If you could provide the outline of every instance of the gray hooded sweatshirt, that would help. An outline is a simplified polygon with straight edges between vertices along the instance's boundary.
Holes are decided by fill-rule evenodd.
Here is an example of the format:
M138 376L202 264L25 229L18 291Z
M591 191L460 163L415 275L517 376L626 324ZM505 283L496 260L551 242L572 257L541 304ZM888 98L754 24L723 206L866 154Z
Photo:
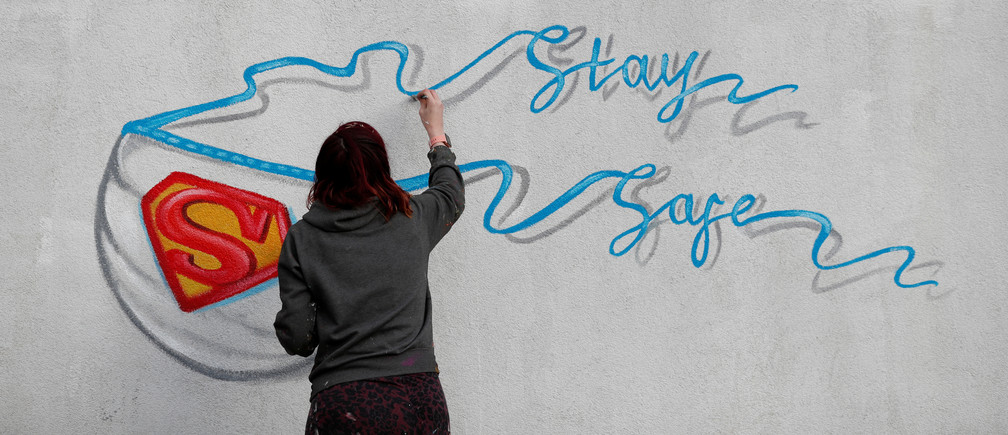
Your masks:
M279 341L290 355L310 356L317 346L314 365L309 377L312 384L312 396L332 385L362 379L437 371L431 327L431 298L427 275L429 254L458 218L464 207L463 180L452 151L445 146L437 146L427 154L431 164L428 190L411 197L412 218L399 212L386 221L375 200L358 208L332 210L316 202L301 220L291 226L283 243L278 266L281 307L274 324Z

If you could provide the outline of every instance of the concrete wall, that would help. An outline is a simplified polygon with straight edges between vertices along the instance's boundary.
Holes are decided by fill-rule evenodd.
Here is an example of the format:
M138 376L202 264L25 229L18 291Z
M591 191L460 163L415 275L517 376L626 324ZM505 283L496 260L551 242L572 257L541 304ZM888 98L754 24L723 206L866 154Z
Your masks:
M298 433L308 407L307 361L283 354L270 325L279 305L272 264L283 228L301 215L317 146L339 123L355 119L372 123L389 142L393 176L413 190L425 181L424 136L408 93L435 85L447 102L447 126L467 178L468 206L463 218L434 253L431 269L437 351L455 433L888 432L1006 432L1006 236L1001 226L1005 216L1006 6L997 1L691 2L439 2L425 5L394 2L169 2L7 1L0 8L4 220L3 313L0 317L0 433ZM213 269L240 243L256 251L247 274L199 285L199 271ZM207 208L172 217L156 205L175 190L199 191ZM197 272L178 272L159 256L172 249L197 255ZM264 222L239 213L228 197L266 211Z

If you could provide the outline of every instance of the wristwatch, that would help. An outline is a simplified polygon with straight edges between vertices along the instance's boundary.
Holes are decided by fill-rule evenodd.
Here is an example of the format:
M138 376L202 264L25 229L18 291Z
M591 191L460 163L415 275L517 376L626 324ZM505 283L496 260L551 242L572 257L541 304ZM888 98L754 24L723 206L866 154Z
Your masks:
M431 150L432 149L439 144L443 143L445 147L451 148L451 144L450 139L447 134L441 134L443 135L436 136L430 139L429 145Z

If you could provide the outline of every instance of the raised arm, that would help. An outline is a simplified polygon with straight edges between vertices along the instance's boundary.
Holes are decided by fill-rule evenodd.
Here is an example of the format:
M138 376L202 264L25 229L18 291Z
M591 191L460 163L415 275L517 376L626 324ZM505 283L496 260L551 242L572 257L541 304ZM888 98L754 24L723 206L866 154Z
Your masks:
M420 195L419 200L424 203L433 203L437 210L437 221L432 228L434 241L437 241L447 233L451 226L459 217L464 209L465 202L463 177L455 163L455 157L444 128L444 106L436 91L427 89L418 93L416 97L420 104L419 114L421 122L428 134L430 150L427 155L431 165L429 176L429 189Z

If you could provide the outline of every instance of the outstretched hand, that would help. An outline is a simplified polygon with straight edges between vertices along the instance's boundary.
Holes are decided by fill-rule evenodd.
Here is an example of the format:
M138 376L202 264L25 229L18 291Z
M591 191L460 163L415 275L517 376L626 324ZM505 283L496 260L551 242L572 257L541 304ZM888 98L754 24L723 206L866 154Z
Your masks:
M424 89L416 94L415 99L420 102L419 116L424 128L427 132L429 139L445 134L443 116L444 106L436 91L429 89Z

